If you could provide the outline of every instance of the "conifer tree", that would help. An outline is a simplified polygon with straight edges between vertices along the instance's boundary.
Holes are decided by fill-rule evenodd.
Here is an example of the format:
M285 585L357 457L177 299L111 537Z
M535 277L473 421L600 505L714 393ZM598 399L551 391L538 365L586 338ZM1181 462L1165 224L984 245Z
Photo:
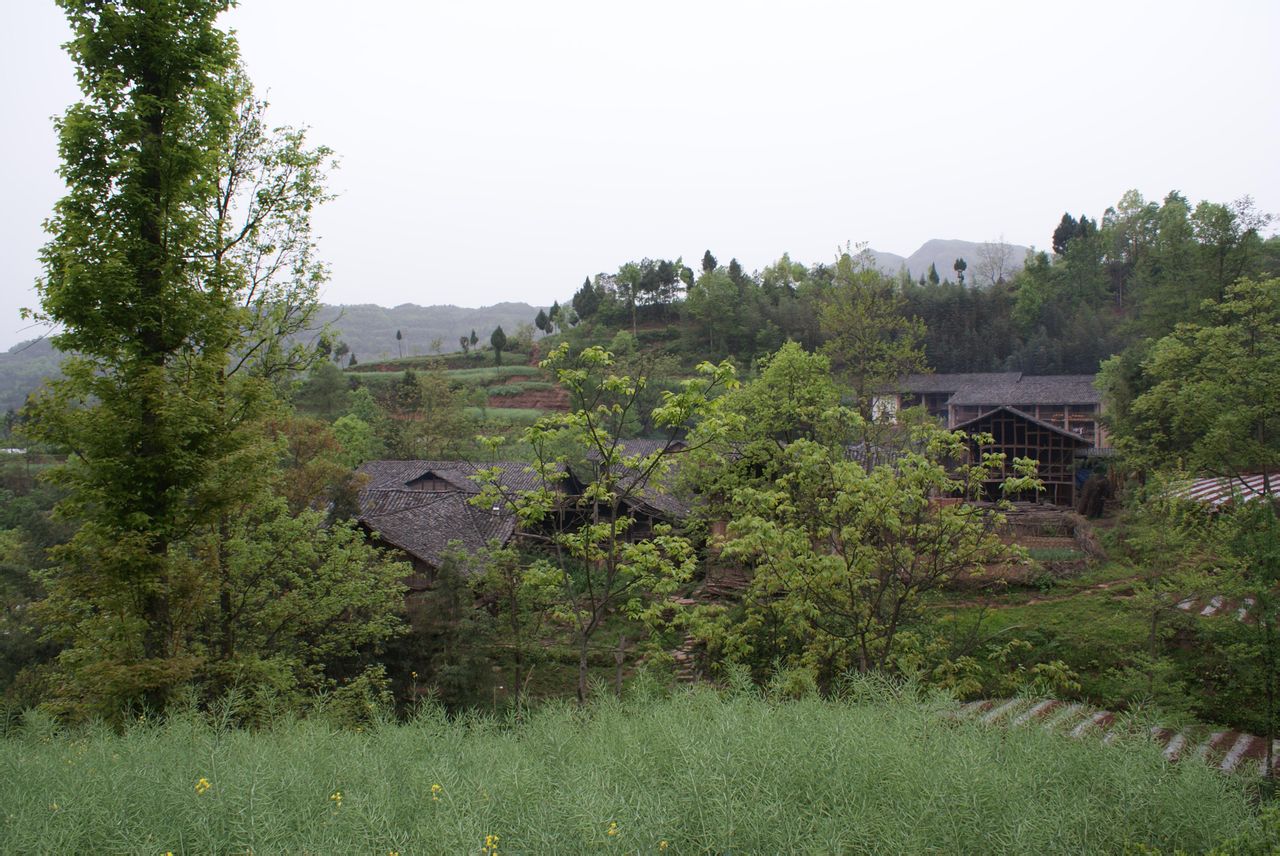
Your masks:
M507 337L500 324L491 334L490 343L495 353L495 365L501 365L501 358L502 352L507 348Z

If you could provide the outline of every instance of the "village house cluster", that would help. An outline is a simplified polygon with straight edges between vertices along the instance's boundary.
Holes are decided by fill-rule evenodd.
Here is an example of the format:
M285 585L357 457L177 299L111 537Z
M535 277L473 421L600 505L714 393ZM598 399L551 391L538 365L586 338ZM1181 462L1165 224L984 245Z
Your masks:
M1019 497L1066 507L1074 506L1079 487L1097 459L1109 455L1106 431L1100 422L1101 396L1093 385L1094 375L1036 376L1009 372L911 375L876 401L877 413L892 416L906 408L920 406L951 429L993 435L995 445L973 451L1003 452L1009 460L1022 456L1037 460L1045 491L1037 497ZM496 469L500 493L509 494L539 487L539 478L526 462L500 461L482 465L464 461L369 461L359 469L368 480L360 495L360 524L382 543L403 553L414 567L410 588L425 589L452 541L472 555L490 543L509 544L519 531L514 513L501 502L483 508L474 501L482 492L477 477L482 470ZM653 522L679 523L689 514L689 498L678 495L669 479L649 484L627 496L625 511L639 521L633 533L645 533ZM555 487L570 498L592 479L589 461L579 469L570 467ZM653 441L633 440L626 442L626 455L647 455L659 448ZM997 473L989 485L993 498L1003 474ZM676 445L668 454L678 454L683 447Z

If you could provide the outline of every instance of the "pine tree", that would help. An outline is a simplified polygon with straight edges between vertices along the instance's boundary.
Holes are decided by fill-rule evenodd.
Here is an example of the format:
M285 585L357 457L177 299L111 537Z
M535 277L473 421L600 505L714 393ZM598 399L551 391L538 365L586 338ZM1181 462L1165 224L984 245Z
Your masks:
M500 325L491 334L490 343L495 353L495 365L501 365L501 358L502 352L507 348L507 336Z
M587 277L580 288L573 296L571 303L579 318L585 320L595 314L599 307L600 301L600 292Z

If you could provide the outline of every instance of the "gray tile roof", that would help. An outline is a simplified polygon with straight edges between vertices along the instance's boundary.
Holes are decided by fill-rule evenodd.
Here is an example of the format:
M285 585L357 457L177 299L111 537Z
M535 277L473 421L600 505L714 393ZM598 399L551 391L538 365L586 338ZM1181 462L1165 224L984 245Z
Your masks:
M460 461L448 461L397 460L393 461L369 461L357 470L370 478L365 490L405 489L413 482L424 477L433 476L449 483L454 489L469 493L478 493L480 488L474 478L482 471L496 466L500 468L499 485L508 491L531 490L541 486L540 481L530 465L524 462L502 461L487 463Z
M897 386L897 391L904 393L926 394L953 393L972 383L987 383L1001 381L1015 383L1022 374L1018 372L1006 373L963 373L917 374L907 375Z
M962 387L949 399L948 404L965 406L980 405L1048 405L1071 404L1100 404L1102 394L1093 386L1096 375L1052 375L1040 376L1020 375L1016 381L994 380L986 382L972 382Z
M465 461L370 461L357 470L369 479L359 496L359 522L379 535L383 541L432 566L438 566L450 541L460 541L467 553L474 553L494 539L506 544L516 532L516 518L508 509L494 510L474 507L469 501L481 490L473 477L487 466ZM503 461L488 466L499 466L499 485L513 491L535 489L539 481L529 465L522 462ZM411 485L424 477L436 478L448 483L448 490L416 490Z
M507 512L494 513L471 506L468 495L461 492L399 491L367 491L361 494L361 522L387 543L430 565L438 567L450 542L458 541L466 553L473 554L493 540L506 544L515 532L515 516ZM417 494L416 501L404 494Z
M1097 375L1027 375L1017 372L991 373L915 374L906 376L896 387L901 393L926 394L953 393L947 403L953 405L1020 405L1097 404L1101 403L1101 393L1092 385Z
M461 461L409 461L370 461L357 470L369 479L359 496L359 522L379 535L383 541L427 564L438 567L449 542L458 541L468 553L475 553L493 539L506 543L516 534L516 517L508 508L477 508L469 502L481 491L474 477L484 469L499 467L498 482L504 493L534 490L542 486L540 479L528 463L508 461L486 464ZM655 516L679 520L689 513L689 504L669 489L675 478L670 472L655 477L639 488L634 487L640 473L625 466L620 473L619 490L632 490L627 504ZM652 441L626 441L619 450L626 456L649 455L666 445ZM437 479L446 483L446 489L422 489L413 486L422 479Z

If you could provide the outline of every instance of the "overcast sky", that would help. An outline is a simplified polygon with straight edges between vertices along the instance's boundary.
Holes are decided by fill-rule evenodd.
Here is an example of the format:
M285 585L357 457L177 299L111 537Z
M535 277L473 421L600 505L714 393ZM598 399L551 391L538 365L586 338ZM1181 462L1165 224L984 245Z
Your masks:
M251 77L272 102L271 121L312 127L312 139L336 149L343 165L330 182L338 197L316 216L322 255L333 267L325 302L485 305L512 299L544 304L568 298L586 275L614 269L629 259L682 256L694 266L705 249L756 270L786 252L806 263L829 260L846 240L907 256L928 238L997 239L1044 247L1064 209L1097 217L1131 187L1156 200L1176 188L1192 199L1226 202L1249 193L1262 211L1280 212L1280 49L1280 2L935 3L677 2L496 3L371 0L244 0L224 21L236 30ZM61 192L51 120L77 96L70 62L60 49L69 32L52 0L6 0L0 42L0 178L0 348L39 333L18 319L18 308L34 304L42 221Z

